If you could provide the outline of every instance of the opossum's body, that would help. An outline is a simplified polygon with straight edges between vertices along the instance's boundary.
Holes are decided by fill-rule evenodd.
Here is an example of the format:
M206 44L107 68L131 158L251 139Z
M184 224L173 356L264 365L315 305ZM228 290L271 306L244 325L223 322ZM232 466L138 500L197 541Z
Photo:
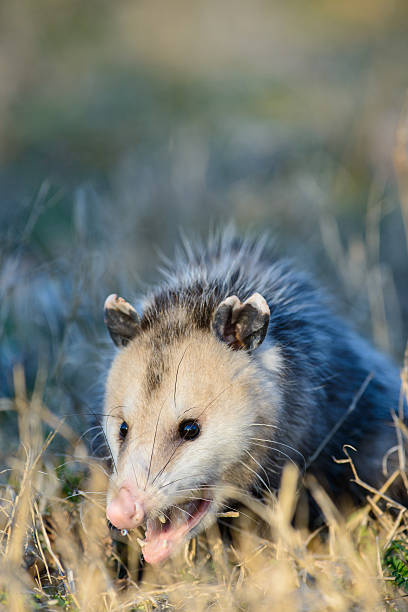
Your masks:
M107 380L105 430L115 465L108 494L107 518L119 529L130 529L148 520L144 555L147 561L156 562L167 558L184 540L211 523L231 496L231 486L260 494L268 488L278 488L283 465L289 460L319 476L334 495L353 490L347 466L335 464L332 457L341 457L343 444L350 444L358 450L353 457L361 479L377 487L384 479L381 467L383 455L396 441L391 415L398 407L400 384L398 369L330 312L325 300L304 275L296 274L286 262L271 262L264 254L262 244L246 241L240 243L226 233L203 249L185 248L162 286L147 300L141 320L129 304L114 295L107 299L105 313L108 328L117 345L126 345L116 356ZM335 430L354 401L355 405L340 427Z

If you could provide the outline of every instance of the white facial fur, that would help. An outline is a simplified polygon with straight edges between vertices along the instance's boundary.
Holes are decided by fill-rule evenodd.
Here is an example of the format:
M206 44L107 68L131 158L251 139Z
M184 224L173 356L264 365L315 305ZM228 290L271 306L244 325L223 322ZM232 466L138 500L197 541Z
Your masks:
M108 490L108 503L123 485L140 492L143 497L146 514L153 516L175 503L188 499L189 491L208 485L216 485L211 494L215 502L212 507L212 518L224 499L222 486L229 484L245 488L255 476L241 465L240 461L249 462L245 451L251 449L251 424L265 418L266 413L273 413L264 396L262 369L257 367L245 351L232 351L210 333L194 331L189 336L160 347L159 355L152 337L144 333L119 352L114 361L107 382L104 427L115 465ZM186 419L197 419L200 425L200 435L194 440L182 441L178 432L179 423ZM125 441L120 441L119 428L124 420L129 428ZM214 519L207 516L203 527Z

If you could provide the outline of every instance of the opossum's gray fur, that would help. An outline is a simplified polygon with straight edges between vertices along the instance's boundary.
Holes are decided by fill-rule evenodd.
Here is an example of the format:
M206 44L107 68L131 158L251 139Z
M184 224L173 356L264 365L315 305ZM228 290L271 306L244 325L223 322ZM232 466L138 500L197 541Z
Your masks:
M162 329L159 342L169 342L185 332L186 325L203 329L210 329L213 313L218 304L229 295L237 295L243 301L255 292L262 294L270 307L270 319L266 343L278 346L284 364L277 382L284 401L285 419L273 436L283 447L286 453L303 469L321 443L341 419L364 384L368 383L356 406L309 467L310 471L322 476L334 495L349 488L351 473L348 466L335 464L333 457L344 458L342 448L344 444L351 444L358 450L353 456L362 479L376 486L384 480L381 464L384 453L397 442L391 413L397 411L400 398L400 376L397 367L357 334L340 318L332 312L327 299L305 274L297 272L288 261L272 261L266 247L266 238L240 240L232 230L211 237L207 245L184 241L184 248L179 250L174 262L164 270L165 280L146 301L141 324L143 330L159 323L164 312L180 304L190 319L169 330ZM268 465L282 465L284 457L272 450ZM278 487L278 478L272 469L269 480ZM252 358L257 359L256 350Z

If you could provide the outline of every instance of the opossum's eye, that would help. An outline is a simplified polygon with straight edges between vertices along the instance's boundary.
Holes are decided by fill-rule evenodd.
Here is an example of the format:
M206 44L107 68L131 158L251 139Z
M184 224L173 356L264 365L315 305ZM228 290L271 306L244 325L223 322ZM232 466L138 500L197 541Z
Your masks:
M191 420L185 420L180 423L179 428L179 433L180 437L184 440L192 440L196 438L200 433L200 427L199 423L195 420L189 419Z
M121 439L124 440L128 432L128 424L124 421L123 421L119 429L119 434Z

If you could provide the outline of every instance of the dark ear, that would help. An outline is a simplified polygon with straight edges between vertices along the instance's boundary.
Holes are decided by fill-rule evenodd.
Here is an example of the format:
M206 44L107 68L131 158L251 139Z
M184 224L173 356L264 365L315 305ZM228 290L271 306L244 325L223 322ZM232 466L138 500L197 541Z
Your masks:
M126 346L130 340L134 338L140 330L139 317L135 309L126 301L122 297L118 297L116 294L112 294L107 297L104 306L104 320L110 335L114 343L119 347Z
M220 339L235 349L240 349L253 350L259 346L266 336L270 315L270 310L266 301L259 293L255 293L243 303L235 295L227 298L219 305L215 312L212 325L215 335Z

